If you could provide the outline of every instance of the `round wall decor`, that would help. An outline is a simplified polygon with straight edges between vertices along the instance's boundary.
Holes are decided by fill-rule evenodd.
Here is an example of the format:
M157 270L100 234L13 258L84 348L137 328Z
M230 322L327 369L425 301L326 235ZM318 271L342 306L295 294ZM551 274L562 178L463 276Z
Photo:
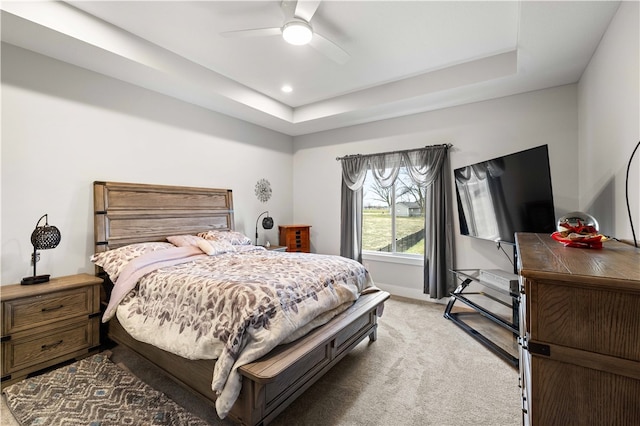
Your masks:
M255 192L256 196L261 202L265 203L271 198L272 192L271 186L268 180L264 179L260 179L257 183L255 187Z

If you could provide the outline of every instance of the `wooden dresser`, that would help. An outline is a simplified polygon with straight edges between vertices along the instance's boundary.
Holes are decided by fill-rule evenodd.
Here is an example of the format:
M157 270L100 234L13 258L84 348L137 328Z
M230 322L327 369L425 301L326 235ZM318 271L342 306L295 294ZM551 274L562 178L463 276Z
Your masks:
M2 386L24 379L29 374L65 361L86 356L100 347L100 291L102 280L90 274L79 274L65 277L54 278L49 282L36 285L8 285L0 287L0 316L2 320L1 333L1 347L2 357L1 368Z
M287 247L287 252L310 252L310 225L281 225L279 228L279 245Z
M544 234L517 233L516 238L521 291L520 340L520 366L522 393L523 421L525 425L631 425L640 423L640 249L615 241L605 241L603 249L586 249L565 247Z

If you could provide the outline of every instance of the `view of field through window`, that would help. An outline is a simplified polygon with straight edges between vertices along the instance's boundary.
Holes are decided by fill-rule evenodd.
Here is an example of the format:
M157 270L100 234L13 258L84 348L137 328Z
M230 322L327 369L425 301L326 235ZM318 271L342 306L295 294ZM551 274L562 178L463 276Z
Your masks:
M424 189L420 188L414 184L404 170L402 169L394 186L386 189L381 187L368 171L363 188L363 250L383 252L391 252L411 254L424 254ZM395 216L395 236L393 222ZM393 245L395 237L395 251ZM395 215L391 213L395 210Z

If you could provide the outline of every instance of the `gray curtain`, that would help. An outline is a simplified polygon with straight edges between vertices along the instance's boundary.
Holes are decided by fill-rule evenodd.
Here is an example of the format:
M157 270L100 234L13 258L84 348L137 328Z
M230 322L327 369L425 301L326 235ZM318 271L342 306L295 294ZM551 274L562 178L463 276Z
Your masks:
M363 191L361 187L353 192L347 185L343 179L342 183L341 202L341 238L340 255L357 261L362 263L362 220L363 198Z
M362 225L363 193L362 189L366 175L368 164L367 158L360 156L351 156L342 159L342 179L341 202L341 241L340 252L341 256L356 260L362 264Z
M452 207L451 192L450 166L447 149L444 153L441 168L431 185L427 189L426 201L427 211L432 214L425 214L425 225L424 292L432 298L438 299L449 296L455 287L455 280L450 272L453 268L454 264Z
M449 145L438 145L415 150L377 154L365 156L350 156L342 158L343 179L342 183L341 234L341 255L362 262L362 188L367 170L371 170L374 178L382 187L390 187L395 181L402 166L406 167L410 177L415 184L426 188L425 227L424 292L434 298L447 297L455 284L449 270L453 268L453 243L450 187L450 170L448 156Z

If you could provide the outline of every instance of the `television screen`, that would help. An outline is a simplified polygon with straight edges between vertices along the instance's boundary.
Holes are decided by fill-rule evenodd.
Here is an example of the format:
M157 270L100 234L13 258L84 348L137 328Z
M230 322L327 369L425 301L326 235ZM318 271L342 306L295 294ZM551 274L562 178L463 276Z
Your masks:
M529 149L460 168L454 170L460 227L460 234L498 242L515 243L515 232L553 233L556 229L556 224L547 144L539 147Z

